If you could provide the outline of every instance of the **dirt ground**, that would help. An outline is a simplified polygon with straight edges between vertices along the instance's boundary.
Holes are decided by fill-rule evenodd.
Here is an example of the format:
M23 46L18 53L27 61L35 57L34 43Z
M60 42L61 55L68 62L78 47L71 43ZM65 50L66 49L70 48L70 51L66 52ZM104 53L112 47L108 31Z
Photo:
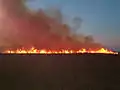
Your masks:
M120 90L120 55L113 55L93 54L85 54L77 55L79 54L65 55L11 55L7 54L5 55L1 54L0 57L0 90Z

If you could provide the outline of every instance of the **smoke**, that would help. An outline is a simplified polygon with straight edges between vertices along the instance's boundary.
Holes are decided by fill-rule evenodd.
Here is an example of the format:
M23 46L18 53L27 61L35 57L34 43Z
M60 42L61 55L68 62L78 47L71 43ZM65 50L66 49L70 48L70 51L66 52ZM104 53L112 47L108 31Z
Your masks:
M101 45L94 42L94 40L92 36L86 36L79 34L74 33L74 34L71 35L71 28L75 33L77 29L79 29L82 21L81 18L77 17L74 18L72 24L73 22L73 27L72 29L69 25L63 23L63 16L60 10L56 8L52 8L46 9L45 10L41 9L36 12L37 11L33 11L27 8L26 9L25 2L27 0L0 0L0 42L0 47L3 47L12 48L24 46L25 47L35 46L38 48L48 48L52 49L69 48L75 48L73 49L82 48L97 48L101 47Z
M74 19L73 17L72 24L73 28L72 29L76 32L80 27L82 23L82 19L79 17L75 17Z
M51 18L55 19L58 23L64 23L62 22L63 20L63 16L60 10L61 9L59 9L56 7L48 7L50 8L46 8L44 11L45 14Z

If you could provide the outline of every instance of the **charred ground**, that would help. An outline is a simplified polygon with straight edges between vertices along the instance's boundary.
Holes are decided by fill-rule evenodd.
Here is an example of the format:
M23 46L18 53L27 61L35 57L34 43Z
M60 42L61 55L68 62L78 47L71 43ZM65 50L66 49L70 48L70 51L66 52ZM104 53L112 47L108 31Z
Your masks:
M3 90L52 90L120 90L120 54L118 55L114 55L96 54L84 54L78 55L80 54L62 55L38 55L36 54L32 55L28 54L30 55L6 54L1 54L0 57L0 82L1 86L0 89Z

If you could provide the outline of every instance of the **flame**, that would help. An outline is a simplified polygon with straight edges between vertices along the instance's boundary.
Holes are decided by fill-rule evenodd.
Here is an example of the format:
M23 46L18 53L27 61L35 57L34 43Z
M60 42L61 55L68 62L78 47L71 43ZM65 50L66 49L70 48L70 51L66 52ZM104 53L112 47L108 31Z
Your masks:
M63 50L65 49L57 50L52 50L40 49L42 50L37 49L34 47L33 47L29 49L23 49L25 48L14 50L7 50L2 53L6 53L19 54L68 54L81 53L97 53L110 54L119 54L116 52L114 52L110 50L103 48L101 48L97 50L92 50L90 49L88 50L84 48L79 50Z

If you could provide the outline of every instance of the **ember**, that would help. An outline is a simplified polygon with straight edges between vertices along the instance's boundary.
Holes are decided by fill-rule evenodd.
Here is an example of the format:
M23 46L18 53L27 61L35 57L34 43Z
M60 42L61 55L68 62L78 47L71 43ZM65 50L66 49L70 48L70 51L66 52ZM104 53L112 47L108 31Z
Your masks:
M13 53L18 54L68 54L81 53L98 53L111 54L119 54L116 52L114 52L110 50L102 48L97 50L93 50L89 49L89 50L82 48L84 49L76 50L63 50L65 49L57 50L52 50L40 49L42 50L37 49L34 47L33 47L29 49L23 49L11 50L7 50L4 52L2 53L11 53L15 54Z

